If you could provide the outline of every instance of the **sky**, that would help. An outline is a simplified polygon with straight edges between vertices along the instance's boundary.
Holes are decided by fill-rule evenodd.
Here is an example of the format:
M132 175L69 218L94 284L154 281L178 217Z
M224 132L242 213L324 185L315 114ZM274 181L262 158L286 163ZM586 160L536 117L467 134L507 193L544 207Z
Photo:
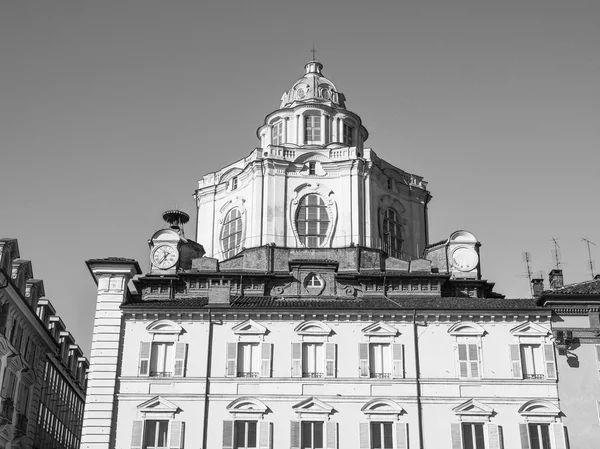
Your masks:
M591 279L584 236L599 245L591 247L593 260L600 257L599 161L600 137L600 2L541 0L465 1L461 0L329 1L314 2L194 0L0 1L0 237L18 238L21 257L32 261L34 276L44 280L46 295L87 355L91 344L96 295L95 285L84 262L89 259L116 256L138 259L144 273L149 267L148 239L163 226L161 212L177 207L195 217L193 194L197 179L249 154L259 144L255 132L267 114L279 107L280 96L301 76L314 44L326 75L347 98L347 108L360 115L371 136L365 144L386 160L408 172L424 176L433 197L429 209L431 243L447 238L457 229L470 230L481 243L482 277L496 283L495 290L510 297L530 296L523 253L530 252L532 271L546 274L553 268L552 237L558 240L566 284ZM187 236L193 238L194 226L188 225Z

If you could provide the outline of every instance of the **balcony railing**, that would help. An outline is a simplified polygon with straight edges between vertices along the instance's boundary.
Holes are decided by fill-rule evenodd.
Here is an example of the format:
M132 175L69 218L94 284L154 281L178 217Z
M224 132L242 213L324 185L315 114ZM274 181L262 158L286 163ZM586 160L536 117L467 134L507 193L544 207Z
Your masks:
M0 419L4 421L12 422L12 418L14 410L14 403L12 398L5 398L2 400L2 404L0 410Z
M545 375L543 374L525 374L524 378L527 379L539 380L543 380L545 379Z
M370 377L373 378L392 378L392 373L371 373Z
M303 372L302 375L302 377L311 378L320 378L324 377L324 373L320 372Z
M150 377L172 377L172 372L162 371L150 371Z
M18 431L24 434L27 432L28 422L28 418L23 414L18 414L17 416L17 420L16 427Z
M260 373L256 372L238 372L237 375L237 377L258 377Z

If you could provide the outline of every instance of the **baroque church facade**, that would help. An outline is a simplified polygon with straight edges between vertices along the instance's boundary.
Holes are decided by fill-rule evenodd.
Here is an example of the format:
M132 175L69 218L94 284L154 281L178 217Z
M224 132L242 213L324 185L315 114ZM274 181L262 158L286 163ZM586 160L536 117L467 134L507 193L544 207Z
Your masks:
M244 158L201 179L196 190L197 230L194 242L183 231L188 215L177 210L163 213L166 225L149 239L150 271L144 274L135 260L119 258L95 259L86 262L97 285L97 305L81 448L88 449L222 448L227 449L407 449L411 448L452 449L567 449L568 437L560 407L552 310L537 304L534 299L504 299L482 275L480 244L473 234L462 229L435 243L429 242L427 209L431 196L424 180L381 159L365 143L369 135L359 116L345 108L345 96L322 74L323 65L314 60L305 65L305 74L282 96L279 109L268 115L256 132L261 145Z

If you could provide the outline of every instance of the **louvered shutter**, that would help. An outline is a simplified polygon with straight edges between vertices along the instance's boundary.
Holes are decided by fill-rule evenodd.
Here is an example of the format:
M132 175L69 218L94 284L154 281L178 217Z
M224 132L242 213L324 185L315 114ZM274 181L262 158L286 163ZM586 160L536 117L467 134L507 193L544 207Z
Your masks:
M132 432L131 449L142 449L143 431L144 421L136 420L138 421L133 421L132 426Z
M544 351L544 355L546 370L546 375L547 379L556 379L557 377L556 366L554 352L554 346L551 344L543 344Z
M148 376L149 374L150 357L151 347L151 342L140 342L139 370L139 376Z
M521 423L519 425L520 438L521 442L521 449L530 449L529 437L527 424Z
M293 449L300 449L300 421L291 421L290 424L290 448Z
M366 422L362 422L360 423L359 424L359 448L362 449L370 449L370 431L369 429L370 423Z
M259 437L259 449L272 449L272 422L262 421L260 422Z
M468 377L467 354L467 344L457 344L458 358L458 371L459 377L463 378L464 377Z
M403 365L403 345L399 343L392 343L392 358L393 378L404 378Z
M408 423L400 422L395 422L395 438L396 440L395 449L408 449Z
M234 421L230 420L223 420L223 428L222 449L233 449L234 437Z
M489 448L487 449L501 449L500 432L499 426L496 424L486 423L488 436Z
M302 377L302 343L292 342L291 345L291 377Z
M271 377L271 371L272 343L261 343L261 366L260 377Z
M226 373L227 377L237 377L237 351L238 347L237 343L227 343L226 354Z
M368 343L359 343L359 377L370 377L369 360L369 347Z
M555 449L567 449L567 445L564 425L561 423L551 423L551 427L555 437Z
M452 449L461 449L463 448L462 444L462 440L461 425L458 423L451 423L451 435Z
M479 378L479 367L478 350L478 346L475 344L469 344L468 347L469 361L471 369L471 377L475 378Z
M184 377L185 373L185 366L187 351L187 343L181 342L177 342L175 345L174 373L174 377Z
M511 366L513 378L523 379L521 360L520 353L520 349L518 344L510 344L509 347Z
M184 437L185 423L181 421L171 421L170 426L171 426L170 439L170 444L169 449L183 449Z
M325 423L326 429L326 449L337 449L337 422L329 421Z
M336 377L336 343L325 343L325 377Z

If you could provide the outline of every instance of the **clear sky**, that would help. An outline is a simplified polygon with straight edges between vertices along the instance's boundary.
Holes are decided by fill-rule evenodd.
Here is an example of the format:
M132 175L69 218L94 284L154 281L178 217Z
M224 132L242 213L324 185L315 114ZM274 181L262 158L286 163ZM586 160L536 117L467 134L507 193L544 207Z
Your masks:
M195 217L193 194L198 178L248 154L259 143L254 133L266 114L277 108L282 93L301 75L314 43L325 73L347 97L347 107L360 115L371 136L366 143L383 158L409 172L424 176L434 197L430 205L430 241L446 239L455 229L468 229L480 239L483 277L496 283L496 290L512 298L530 295L521 253L530 251L534 271L552 269L552 237L559 239L566 283L590 279L584 236L599 244L592 248L594 258L600 257L599 163L600 135L600 2L596 0L408 1L276 1L156 0L0 1L0 237L18 237L22 257L32 261L35 278L43 278L47 295L85 352L89 354L95 305L95 285L84 264L86 259L118 256L136 258L144 271L149 267L147 239L162 226L161 212L177 206ZM193 238L194 225L186 233Z

